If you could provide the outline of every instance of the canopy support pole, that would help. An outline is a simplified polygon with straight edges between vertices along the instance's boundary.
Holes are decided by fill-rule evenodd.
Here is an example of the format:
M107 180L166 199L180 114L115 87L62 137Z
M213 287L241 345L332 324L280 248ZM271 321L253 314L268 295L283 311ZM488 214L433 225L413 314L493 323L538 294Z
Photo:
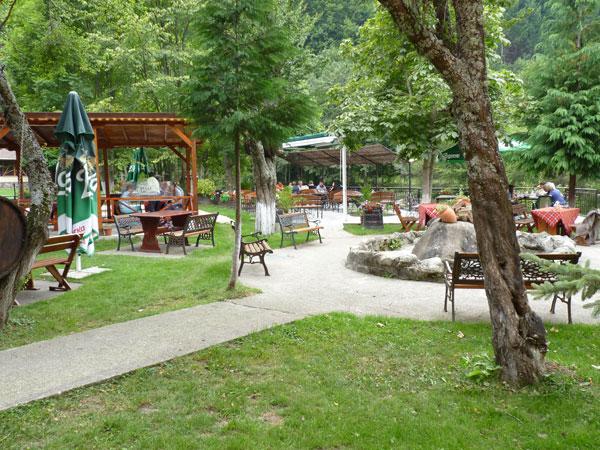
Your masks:
M342 204L343 220L345 221L347 217L348 212L347 193L347 150L345 146L342 146L341 153L341 158L342 180Z
M192 196L192 204L195 214L198 210L197 185L198 181L197 168L197 141L192 139L190 150L191 177L191 188L188 194Z
M110 198L111 193L110 188L108 157L106 146L102 147L103 161L103 168L105 188L105 195L107 199ZM107 201L107 214L108 218L112 218L112 213L111 208L112 202Z

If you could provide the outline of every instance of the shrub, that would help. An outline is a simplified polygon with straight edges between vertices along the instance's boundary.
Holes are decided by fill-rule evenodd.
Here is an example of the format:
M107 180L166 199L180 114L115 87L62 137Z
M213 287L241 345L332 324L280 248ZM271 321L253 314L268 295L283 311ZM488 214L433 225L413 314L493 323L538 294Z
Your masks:
M286 186L285 188L278 193L277 207L287 213L295 204L295 200L292 195L292 190L290 186Z
M210 179L200 179L197 186L198 188L198 194L202 196L210 196L216 189L215 183Z

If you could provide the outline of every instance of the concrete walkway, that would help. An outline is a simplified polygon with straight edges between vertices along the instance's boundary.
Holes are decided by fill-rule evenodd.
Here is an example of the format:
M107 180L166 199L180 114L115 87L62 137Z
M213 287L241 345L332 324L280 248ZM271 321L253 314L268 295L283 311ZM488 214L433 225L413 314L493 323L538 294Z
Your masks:
M354 272L345 268L344 263L348 248L363 239L342 232L341 214L326 213L323 223L325 227L323 244L314 241L300 246L297 251L292 248L278 250L267 259L271 277L264 277L261 265L245 266L241 279L242 284L260 288L263 292L256 296L194 307L108 326L0 352L0 410L60 393L67 390L101 381L143 367L155 364L257 331L315 314L342 311L358 314L376 314L426 320L449 320L449 314L442 312L444 289L442 284L393 280ZM488 311L484 291L457 291L457 321L488 321ZM549 304L544 301L533 301L532 306L547 322L566 323L565 305L558 305L556 315L548 314ZM600 323L590 317L590 310L584 310L580 301L576 298L573 303L573 316L576 323ZM600 247L582 248L584 259L591 258L593 266L600 267Z

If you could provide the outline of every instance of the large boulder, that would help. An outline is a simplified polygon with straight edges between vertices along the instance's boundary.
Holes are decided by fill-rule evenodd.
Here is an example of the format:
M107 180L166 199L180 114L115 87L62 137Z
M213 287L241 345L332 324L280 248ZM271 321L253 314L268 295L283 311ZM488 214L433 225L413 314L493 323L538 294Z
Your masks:
M518 241L522 252L537 253L576 253L575 241L566 236L550 235L546 232L538 233L533 233L517 232Z
M468 222L444 223L440 221L436 221L430 224L427 230L415 245L412 252L420 260L424 260L436 257L449 261L453 261L455 252L477 252L476 236L473 224Z

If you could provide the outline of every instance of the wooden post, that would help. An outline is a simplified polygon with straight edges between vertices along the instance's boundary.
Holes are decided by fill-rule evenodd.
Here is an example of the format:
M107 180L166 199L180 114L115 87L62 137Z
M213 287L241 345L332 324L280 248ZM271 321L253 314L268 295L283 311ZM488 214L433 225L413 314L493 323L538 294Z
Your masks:
M102 150L103 158L103 166L105 189L105 195L107 199L106 206L107 204L107 214L108 218L112 218L112 203L109 199L111 194L110 187L110 182L108 160L108 155L106 146L103 146Z
M102 235L103 227L102 204L101 195L101 183L99 179L100 170L99 169L99 162L98 139L98 135L97 128L93 128L94 136L95 158L95 164L97 183L96 191L97 197L97 212L99 231Z
M198 182L197 169L197 141L192 139L192 144L190 149L190 153L191 175L191 186L188 194L192 196L192 203L194 211L197 212L198 210L197 186Z
M191 149L188 147L186 147L186 177L185 175L186 183L186 191L190 196L191 194L191 182L190 171Z

